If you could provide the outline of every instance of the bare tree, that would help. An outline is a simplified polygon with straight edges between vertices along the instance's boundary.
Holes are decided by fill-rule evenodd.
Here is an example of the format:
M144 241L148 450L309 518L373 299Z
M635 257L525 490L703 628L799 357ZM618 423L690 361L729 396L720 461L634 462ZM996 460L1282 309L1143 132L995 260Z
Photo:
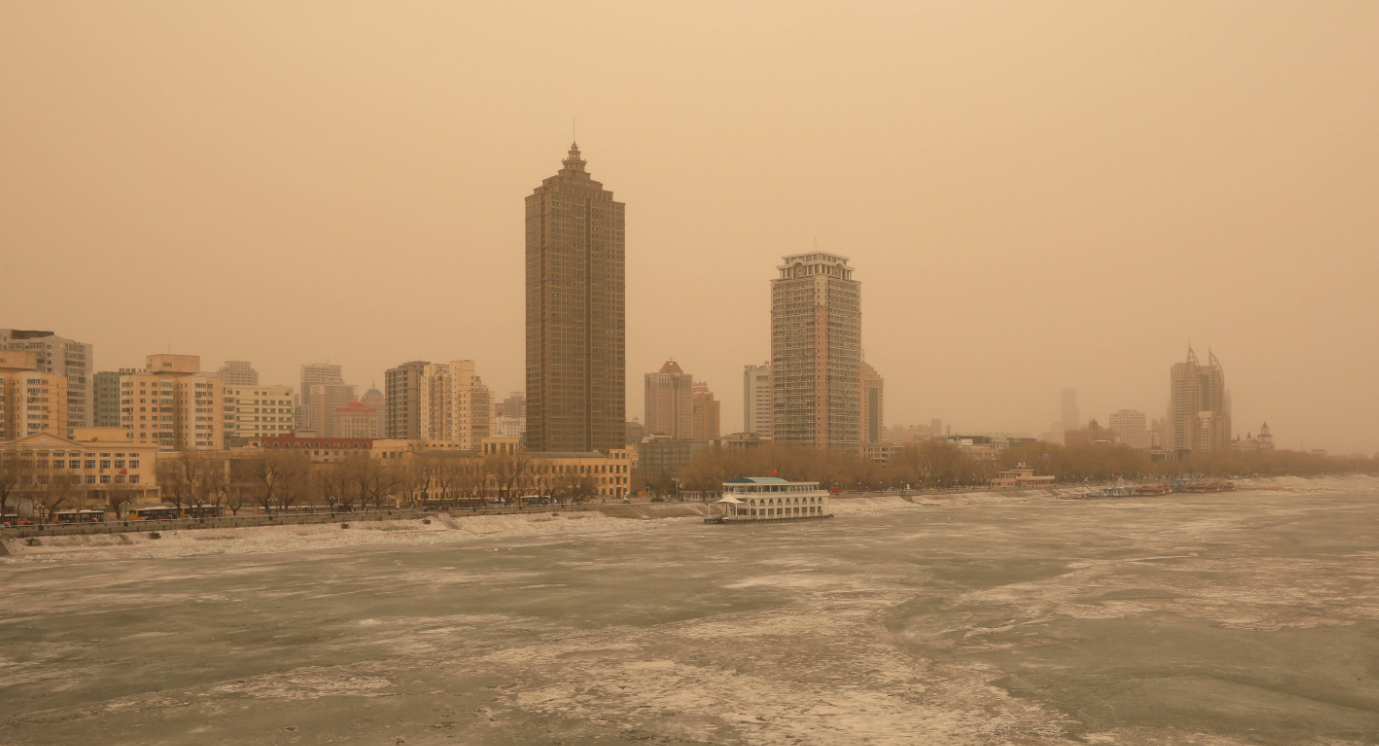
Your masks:
M20 458L11 450L0 455L0 516L10 514L10 501L12 497L17 498L20 492L31 488L34 474L33 461Z
M251 459L242 459L244 472L252 500L270 514L276 509L287 509L305 495L310 466L305 457L295 452L269 452Z
M35 494L36 501L42 506L45 513L44 520L51 523L53 517L63 510L64 506L73 505L79 510L84 502L84 492L78 489L80 482L79 478L67 472L52 472L37 475Z
M192 504L196 498L197 493L201 488L200 484L204 464L204 460L197 454L185 452L171 458L159 458L156 467L157 477L165 503L173 504L180 518L184 506Z

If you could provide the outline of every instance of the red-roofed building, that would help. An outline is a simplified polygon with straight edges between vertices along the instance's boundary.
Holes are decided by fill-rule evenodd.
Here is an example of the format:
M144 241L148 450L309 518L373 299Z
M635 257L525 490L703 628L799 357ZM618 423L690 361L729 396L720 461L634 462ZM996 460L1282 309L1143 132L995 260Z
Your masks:
M380 437L383 423L382 413L376 408L359 401L355 401L335 409L335 434L340 437L347 438L367 438L371 439Z
M267 450L290 449L305 453L314 462L332 462L355 456L370 457L374 440L370 438L299 437L295 435L266 437L259 440L257 444L260 448Z

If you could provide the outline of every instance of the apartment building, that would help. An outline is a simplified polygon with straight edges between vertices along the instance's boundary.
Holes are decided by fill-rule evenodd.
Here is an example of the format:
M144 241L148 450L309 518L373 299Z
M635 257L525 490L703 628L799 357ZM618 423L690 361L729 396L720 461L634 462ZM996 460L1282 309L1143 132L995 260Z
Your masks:
M66 379L66 397L65 410L68 421L68 436L75 428L92 426L94 418L93 404L94 388L94 357L92 345L57 336L51 331L0 329L0 349L32 352L35 356L35 371L56 374Z
M429 364L424 367L420 384L419 406L421 438L425 440L447 440L463 443L466 450L477 449L480 441L492 434L492 419L493 406L491 393L477 374L474 360L458 360L448 363Z
M67 409L70 399L66 380L62 375L37 370L37 354L28 350L0 350L0 441L12 440L37 433L51 433L65 437L71 434L70 419Z
M417 439L421 437L420 394L421 378L429 361L410 361L385 371L385 387L387 404L385 434L388 439Z
M260 438L291 434L294 429L294 387L283 385L233 385L226 383L224 387L223 405L225 444L227 448L243 447Z
M687 373L674 360L668 360L657 372L644 374L644 408L645 428L647 433L663 435L676 439L693 439L693 377Z
M744 376L743 412L744 416L743 432L752 433L764 438L772 438L773 398L772 375L770 361L760 365L744 365Z
M191 451L214 451L224 449L224 382L218 378L200 375L200 356L160 354L147 356L147 373L122 375L120 380L121 392L121 422L130 442L143 445L153 445L164 450Z
M771 331L774 399L773 438L778 441L845 451L859 451L860 439L859 426L861 339L860 282L853 279L847 257L821 252L784 257L776 278L771 281Z
M859 428L862 444L877 443L885 440L884 407L884 380L871 364L862 361L860 365L859 386L861 397L859 404Z
M717 401L705 382L696 382L691 392L692 418L691 439L697 442L706 442L720 437L721 402Z

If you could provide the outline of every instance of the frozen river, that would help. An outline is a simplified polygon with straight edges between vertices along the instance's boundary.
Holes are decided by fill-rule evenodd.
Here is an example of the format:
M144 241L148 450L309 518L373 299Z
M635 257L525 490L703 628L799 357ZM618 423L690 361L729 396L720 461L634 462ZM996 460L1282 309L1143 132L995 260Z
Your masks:
M0 744L1046 744L1379 744L1379 496L1243 493L1097 501L1034 499L1006 504L918 507L849 513L831 521L773 526L707 526L691 520L637 522L634 530L351 546L153 559L105 553L59 559L6 558L0 566Z

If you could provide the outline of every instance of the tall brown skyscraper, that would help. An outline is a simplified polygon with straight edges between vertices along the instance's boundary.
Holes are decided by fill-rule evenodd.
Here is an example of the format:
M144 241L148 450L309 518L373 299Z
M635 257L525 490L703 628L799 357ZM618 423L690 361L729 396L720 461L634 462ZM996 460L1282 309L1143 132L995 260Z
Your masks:
M774 440L842 451L857 451L860 447L859 427L861 340L860 282L853 279L847 257L817 252L785 257L777 278L771 281L772 307L773 436Z
M589 177L577 146L573 144L560 172L544 181L526 200L527 446L530 451L589 451L623 448L625 438L625 314L624 204L613 200L613 193Z

